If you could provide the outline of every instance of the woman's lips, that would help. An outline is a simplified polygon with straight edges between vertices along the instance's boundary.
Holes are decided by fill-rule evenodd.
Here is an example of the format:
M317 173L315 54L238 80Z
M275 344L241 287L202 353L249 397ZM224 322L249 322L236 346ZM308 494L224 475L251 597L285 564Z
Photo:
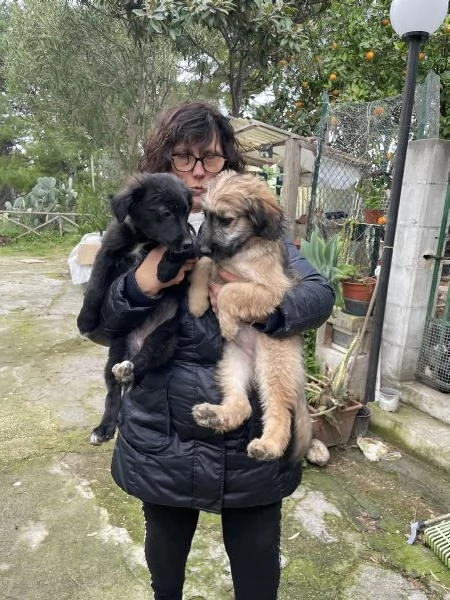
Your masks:
M204 187L192 187L190 188L193 195L200 196L204 194L206 190Z

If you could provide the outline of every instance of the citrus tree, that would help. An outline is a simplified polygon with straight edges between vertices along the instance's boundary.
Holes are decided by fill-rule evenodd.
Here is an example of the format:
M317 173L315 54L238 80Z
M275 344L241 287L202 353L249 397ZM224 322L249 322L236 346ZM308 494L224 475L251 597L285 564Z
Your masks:
M400 94L403 90L407 57L407 43L398 38L392 28L389 19L390 0L377 0L366 2L350 0L332 0L329 9L313 22L309 21L303 25L304 39L309 40L303 45L308 56L301 61L287 51L279 57L273 81L274 101L259 109L258 117L278 125L283 125L294 131L309 135L315 131L320 114L321 95L324 90L328 92L331 102L367 102ZM450 22L448 18L442 27L423 44L419 59L418 83L422 83L430 69L441 77L441 137L450 138L450 65L449 61L450 43Z
M85 4L94 8L100 6L119 18L127 18L130 24L130 30L137 40L148 30L174 42L177 49L186 57L195 57L196 61L205 62L216 80L226 87L229 94L231 115L239 116L253 95L263 90L270 84L272 77L272 65L281 50L301 59L304 46L303 23L311 18L317 18L329 4L330 0L299 0L289 1L275 0L148 0L144 1L116 0L84 0Z

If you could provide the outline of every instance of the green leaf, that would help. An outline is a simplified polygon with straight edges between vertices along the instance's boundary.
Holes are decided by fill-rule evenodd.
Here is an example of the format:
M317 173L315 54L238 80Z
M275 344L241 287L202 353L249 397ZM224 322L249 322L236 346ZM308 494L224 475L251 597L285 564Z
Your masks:
M156 12L150 17L158 21L163 21L168 17L168 13Z

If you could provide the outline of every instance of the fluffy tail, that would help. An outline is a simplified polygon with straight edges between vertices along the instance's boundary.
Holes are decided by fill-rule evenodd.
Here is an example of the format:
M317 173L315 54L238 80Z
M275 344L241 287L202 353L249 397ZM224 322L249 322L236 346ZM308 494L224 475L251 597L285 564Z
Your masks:
M293 419L293 444L291 456L293 461L301 460L308 453L312 438L312 422L304 390L300 390L298 397L297 402L294 408Z

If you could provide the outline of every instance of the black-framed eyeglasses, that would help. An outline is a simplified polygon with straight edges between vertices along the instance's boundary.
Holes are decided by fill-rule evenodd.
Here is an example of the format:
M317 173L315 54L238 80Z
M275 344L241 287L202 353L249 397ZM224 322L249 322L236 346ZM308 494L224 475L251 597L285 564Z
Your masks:
M176 153L171 155L171 160L175 169L180 172L188 172L193 171L198 161L202 164L203 168L206 172L215 174L220 172L224 167L226 160L224 156L217 154L207 154L202 157L197 157L189 153Z

